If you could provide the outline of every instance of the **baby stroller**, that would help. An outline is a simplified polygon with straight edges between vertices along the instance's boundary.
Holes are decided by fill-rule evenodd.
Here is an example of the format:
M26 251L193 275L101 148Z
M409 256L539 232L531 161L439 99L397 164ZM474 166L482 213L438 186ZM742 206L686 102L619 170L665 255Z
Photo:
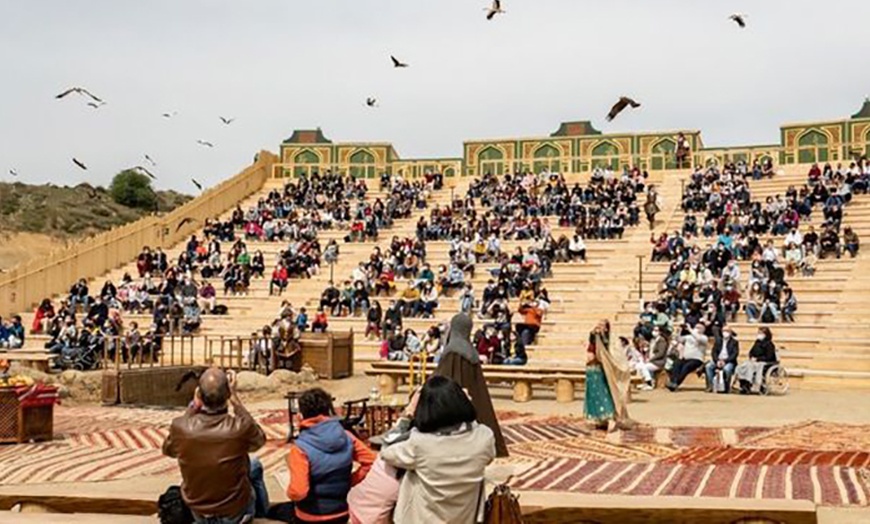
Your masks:
M80 346L73 348L69 352L64 352L63 356L59 359L59 366L63 369L74 369L80 371L86 371L98 369L100 364L100 354L103 344L103 339L95 339L94 341L84 346Z

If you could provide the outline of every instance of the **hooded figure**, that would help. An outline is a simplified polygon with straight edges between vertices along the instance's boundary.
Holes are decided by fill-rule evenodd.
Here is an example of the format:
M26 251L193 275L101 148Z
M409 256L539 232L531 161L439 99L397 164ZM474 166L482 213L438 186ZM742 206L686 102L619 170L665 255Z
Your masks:
M508 457L507 447L501 432L483 374L478 353L471 343L472 319L463 312L454 316L451 321L445 346L435 374L452 379L467 391L475 408L478 421L491 429L495 437L497 457Z

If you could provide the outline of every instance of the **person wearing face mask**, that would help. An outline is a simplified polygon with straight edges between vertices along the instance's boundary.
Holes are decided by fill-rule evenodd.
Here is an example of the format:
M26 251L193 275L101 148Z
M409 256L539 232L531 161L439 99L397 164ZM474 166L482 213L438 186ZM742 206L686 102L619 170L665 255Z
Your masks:
M769 328L765 327L761 327L758 331L757 337L749 353L749 360L742 363L737 367L735 372L740 384L740 392L743 394L750 393L757 393L761 391L765 371L773 364L777 362L776 348L772 340L772 334Z
M664 369L669 346L669 340L660 327L654 327L652 331L652 338L649 343L649 356L647 361L643 364L647 371L650 380L646 381L641 389L646 390L650 390L654 388L654 382L653 378L658 371ZM644 373L645 378L648 375Z
M682 383L689 374L697 370L703 366L707 348L708 339L705 333L705 326L701 323L697 323L694 328L684 327L684 334L681 338L682 346L679 359L674 364L670 372L670 381L666 387L671 391L675 391Z
M729 393L732 376L737 365L737 361L739 353L739 343L733 331L730 327L723 328L722 336L715 340L711 356L711 360L707 362L705 367L706 383L706 388L707 392L713 392L717 374L722 373L722 384L724 384L724 390L715 392L720 392Z

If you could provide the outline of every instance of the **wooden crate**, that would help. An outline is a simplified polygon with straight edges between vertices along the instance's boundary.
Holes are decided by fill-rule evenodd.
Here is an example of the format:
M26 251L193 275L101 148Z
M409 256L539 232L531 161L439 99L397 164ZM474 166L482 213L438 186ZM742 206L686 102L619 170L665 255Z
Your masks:
M112 370L108 370L103 373L103 396L104 402L113 402L128 405L136 405L174 407L185 407L191 400L197 384L195 380L188 381L177 391L176 387L183 376L190 371L201 373L206 366L162 366Z
M19 400L19 395L14 388L1 388L0 393L0 443L24 443L34 441L45 441L53 439L53 412L54 402L31 406ZM56 388L44 388L44 394L56 395Z
M302 362L312 367L320 378L331 379L338 379L353 376L353 331L348 332L304 333L300 340L302 348Z

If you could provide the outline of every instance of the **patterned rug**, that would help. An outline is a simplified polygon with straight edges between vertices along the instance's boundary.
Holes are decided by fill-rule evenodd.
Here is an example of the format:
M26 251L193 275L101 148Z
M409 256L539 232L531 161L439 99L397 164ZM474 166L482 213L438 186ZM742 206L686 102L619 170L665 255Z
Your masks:
M590 430L583 419L576 417L541 417L519 412L505 412L498 415L512 456L502 462L516 464L512 486L519 490L542 490L587 493L665 496L687 496L808 500L824 505L867 505L870 498L870 427L811 422L776 428L639 427L630 431L610 433ZM0 447L0 485L70 482L90 482L179 474L176 461L163 456L160 450L172 419L179 415L181 410L166 410L60 406L55 413L55 442ZM287 419L286 409L252 411L267 436L267 444L257 453L269 474L285 467Z
M870 494L866 481L857 469L834 466L687 465L659 462L640 463L574 459L570 458L551 458L541 462L511 480L511 486L518 490L543 490L568 491L572 493L649 496L678 496L732 498L806 500L823 505L866 505Z
M668 457L662 461L683 464L738 464L836 466L859 468L870 468L870 452L864 451L832 451L805 449L786 448L762 448L701 447L688 449Z

